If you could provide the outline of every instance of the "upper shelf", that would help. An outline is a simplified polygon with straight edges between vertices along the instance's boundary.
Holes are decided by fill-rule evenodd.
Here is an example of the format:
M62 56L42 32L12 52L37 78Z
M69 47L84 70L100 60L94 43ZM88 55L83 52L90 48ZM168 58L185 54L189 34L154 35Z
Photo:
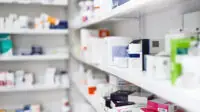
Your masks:
M198 89L192 90L174 86L172 86L169 80L158 80L148 77L147 76L145 72L137 71L130 71L129 69L113 67L113 66L100 65L96 65L92 64L89 62L82 59L78 56L74 54L72 55L78 60L84 63L94 67L100 70L116 76L127 81L132 83L144 89L161 97L178 105L186 109L191 112L197 112L199 111L200 99L200 89Z
M0 0L0 3L3 4L23 4L28 5L33 4L45 6L67 6L68 5L68 1L64 2L59 2L62 0L55 2L57 1L50 3L46 2L48 3L42 2L29 2L32 0L27 1L29 0L22 1L22 0L21 1L17 0Z
M76 29L77 29L90 26L96 24L103 22L104 22L113 18L115 18L120 17L137 19L140 15L140 14L149 13L156 11L158 11L165 8L169 8L171 6L182 4L183 4L190 1L191 0L130 0L130 1L124 4L113 9L112 10L100 15L97 17L84 23L78 25L72 26ZM75 20L74 23L76 23Z
M4 33L13 34L53 34L60 35L64 35L68 34L68 30L66 29L61 30L59 29L51 30L53 29L46 30L42 29L40 30L36 30L32 29L34 30L28 29L22 29L18 30L13 29L9 30L0 30L0 34Z

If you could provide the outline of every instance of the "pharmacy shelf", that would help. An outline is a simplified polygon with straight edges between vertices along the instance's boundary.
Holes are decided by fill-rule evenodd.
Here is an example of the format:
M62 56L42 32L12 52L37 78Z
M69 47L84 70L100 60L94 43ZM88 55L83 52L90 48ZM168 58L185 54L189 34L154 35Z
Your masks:
M28 2L32 0L27 1L29 0L24 1L26 2L20 1L22 2L15 0L1 0L0 3L1 4L19 4L30 5L34 4L35 5L50 6L67 6L68 5L68 1L64 2L54 2L50 3L40 2Z
M54 30L49 29L51 30L41 30L43 29L39 30L35 30L25 29L17 30L13 29L11 30L0 30L0 34L4 33L13 34L53 34L60 35L64 35L68 34L68 30L67 29L65 30L58 30L60 29Z
M82 84L79 83L82 81L77 80L80 78L77 77L75 78L73 78L72 81L78 89L80 92L91 105L97 112L104 112L101 105L100 100L101 100L100 97L99 98L96 94L94 95L89 95L87 91L87 87ZM77 76L75 74L72 76Z
M66 89L70 87L67 85L36 85L34 86L26 86L12 87L0 87L0 93L5 92L3 93L8 92L19 92L34 91L46 91L55 90Z
M92 64L89 62L82 59L78 56L74 54L72 55L78 60L86 64L96 68L100 70L116 76L127 81L132 83L148 91L157 95L162 98L172 102L182 107L191 112L197 112L199 111L200 99L200 89L189 89L173 86L172 85L169 80L157 80L147 76L147 73L139 71L135 71L133 70L131 71L128 69L119 68L111 66L101 65L96 65Z
M0 61L38 61L53 60L65 60L69 58L69 55L68 54L64 55L63 54L61 55L37 55L23 56L2 56L0 57Z
M92 25L107 21L111 19L111 20L115 18L124 18L135 19L139 19L140 14L156 12L156 11L160 11L162 9L167 8L165 9L170 9L169 6L179 5L180 3L184 4L186 2L191 0L130 0L130 1L122 5L115 8L110 11L105 12L107 13L99 14L99 16L88 21L84 23L78 25L74 25L79 22L75 21L73 22L74 24L73 28L78 29L91 26Z

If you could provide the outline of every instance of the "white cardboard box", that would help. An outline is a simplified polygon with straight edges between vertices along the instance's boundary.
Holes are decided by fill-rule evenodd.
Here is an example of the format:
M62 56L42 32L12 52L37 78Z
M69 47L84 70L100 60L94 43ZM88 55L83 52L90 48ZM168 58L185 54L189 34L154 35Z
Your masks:
M112 66L118 66L116 65L115 65L114 58L115 57L113 53L114 46L115 48L117 47L121 48L123 47L127 47L129 43L130 43L132 39L131 38L123 37L108 37L104 39L106 40L105 43L105 49L104 47L105 51L105 57L107 58L106 61L107 59L107 64ZM121 51L118 53L123 52L125 51ZM128 57L123 57L126 58Z

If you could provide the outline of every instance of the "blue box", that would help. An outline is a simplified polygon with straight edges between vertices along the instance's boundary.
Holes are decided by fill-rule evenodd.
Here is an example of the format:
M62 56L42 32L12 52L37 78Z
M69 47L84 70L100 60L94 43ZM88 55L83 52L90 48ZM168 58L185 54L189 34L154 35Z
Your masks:
M50 25L50 29L68 29L68 21L62 20L61 20L58 25Z

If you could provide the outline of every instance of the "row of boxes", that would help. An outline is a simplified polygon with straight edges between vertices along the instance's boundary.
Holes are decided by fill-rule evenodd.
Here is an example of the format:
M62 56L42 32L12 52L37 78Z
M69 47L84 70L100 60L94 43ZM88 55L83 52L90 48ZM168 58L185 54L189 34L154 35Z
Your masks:
M94 64L101 64L110 66L114 66L122 68L139 69L137 70L141 71L146 69L145 60L145 55L146 55L159 52L164 48L163 41L163 40L156 39L152 40L148 39L134 39L127 37L108 36L103 38L99 38L98 34L98 30L82 29L81 32L81 48L83 58L88 61Z
M104 112L185 112L184 109L181 108L172 103L162 99L156 97L150 93L144 92L138 92L124 91L121 90L111 93L109 97L105 97L101 99L101 104L103 109L104 107Z
M23 29L67 29L68 27L68 22L65 20L60 20L54 17L48 15L44 13L43 13L39 16L41 17L37 17L33 18L28 16L13 14L9 14L9 16L7 17L0 17L0 29L3 30L18 29L16 30Z
M82 22L86 22L91 20L95 18L99 18L100 17L106 13L110 12L112 9L117 7L129 1L130 0L94 0L90 1L91 0L87 1L83 1L79 2L80 12L80 17L82 21Z

